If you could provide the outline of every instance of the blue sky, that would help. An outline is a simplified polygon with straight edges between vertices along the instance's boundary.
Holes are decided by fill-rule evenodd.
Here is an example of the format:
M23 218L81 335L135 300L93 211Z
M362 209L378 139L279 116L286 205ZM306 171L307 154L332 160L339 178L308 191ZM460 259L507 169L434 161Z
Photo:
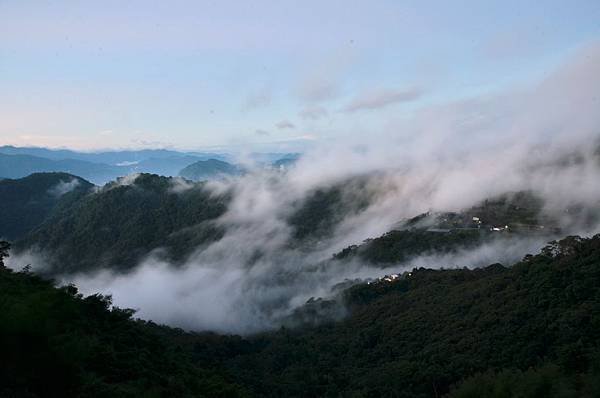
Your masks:
M600 39L600 1L550 1L536 2L510 1L263 1L243 2L221 1L52 1L0 0L0 144L32 145L86 149L134 147L170 147L190 150L211 147L301 149L306 145L380 131L393 119L410 118L414 112L432 105L496 93L511 87L530 84L542 79L579 48Z

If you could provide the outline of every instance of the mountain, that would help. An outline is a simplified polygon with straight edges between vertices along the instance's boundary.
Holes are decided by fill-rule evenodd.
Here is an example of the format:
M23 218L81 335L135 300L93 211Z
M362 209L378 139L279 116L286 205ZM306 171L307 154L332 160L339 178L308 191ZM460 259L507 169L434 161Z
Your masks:
M528 256L521 262L509 268L498 265L472 270L465 269L443 270L416 269L393 279L355 286L343 292L343 300L351 315L342 321L296 331L284 330L253 339L255 349L223 360L232 373L241 375L239 381L263 396L375 396L428 397L441 396L468 377L467 386L455 388L454 396L490 396L485 394L468 395L466 391L483 391L495 382L497 387L524 393L504 396L533 396L523 392L539 389L548 392L542 396L560 396L558 392L565 390L565 396L596 396L600 391L597 381L600 347L600 331L594 316L600 309L600 235L590 239L571 237L551 244L535 256ZM490 372L483 376L476 376L480 372Z
M129 164L138 164L146 161L169 160L173 161L178 158L192 158L196 161L201 160L215 159L225 161L229 161L233 158L231 154L223 152L209 152L181 151L162 149L128 150L101 151L99 152L86 152L63 149L51 149L39 147L18 147L7 145L0 147L0 154L13 155L26 155L40 157L53 160L63 160L68 159L85 161L110 165ZM261 153L251 153L247 156L255 162L265 164L270 164L281 159L294 159L300 156L296 153L273 153L269 152ZM158 170L138 170L141 172L150 172L161 174ZM186 166L187 164L180 167L177 171ZM168 175L175 175L175 173Z
M343 220L364 210L371 204L376 194L368 188L369 177L355 177L324 187L318 187L309 191L302 200L297 201L294 205L294 210L287 221L292 228L292 244L313 245L325 238L331 237L336 228Z
M245 396L243 390L231 379L227 380L215 370L203 368L193 363L189 352L184 352L176 340L183 332L132 319L133 311L111 307L110 297L98 295L83 297L73 285L55 289L52 283L27 272L16 272L0 267L0 347L3 359L0 363L0 397L192 397L196 396L229 397Z
M215 179L220 179L231 176L239 175L243 172L240 168L229 163L215 159L209 159L207 160L200 160L184 168L179 172L179 176L194 181L208 180Z
M194 180L220 178L225 175L238 175L242 173L242 169L225 162L233 156L221 153L195 152L183 152L159 149L155 150L133 150L98 152L83 152L30 147L0 146L0 179L7 178L21 178L36 172L63 172L80 176L98 185L102 185L119 177L135 173L148 173L169 176L176 176L180 174L185 177ZM298 154L272 153L253 153L248 156L259 164L269 164L280 161L287 164L297 158Z
M63 211L56 211L43 223L16 242L16 250L22 251L31 248L42 251L52 265L48 270L53 273L68 273L106 268L123 271L130 269L151 252L160 249L157 253L167 260L179 263L195 250L220 239L226 231L212 222L226 212L230 199L230 193L215 195L198 183L146 174L121 179L107 185L93 194L81 198ZM332 256L335 261L349 261L355 259L382 266L402 263L420 255L447 254L478 247L483 244L503 240L505 244L531 234L552 238L561 234L552 221L539 215L543 204L528 194L517 193L505 198L491 199L461 213L428 213L403 222L400 227L381 236L346 248ZM373 200L374 193L368 189L368 178L353 178L328 187L316 188L291 206L292 210L285 221L290 226L290 237L285 250L315 250L323 246L344 220L363 211ZM497 225L502 226L500 231L491 231ZM479 224L472 224L476 214ZM261 257L260 248L255 256ZM508 222L510 229L503 229Z
M69 159L86 161L96 163L102 163L110 165L114 165L126 163L137 163L151 159L169 159L184 157L192 157L200 159L214 158L219 159L226 159L228 155L216 153L190 152L182 152L162 149L109 151L99 152L84 152L61 149L52 149L33 147L0 146L0 153L11 155L27 155L45 158L55 160L62 160Z
M21 238L38 226L58 207L65 206L69 203L76 201L92 189L94 185L83 179L66 173L37 173L18 180L6 179L0 181L0 199L2 203L0 207L0 237L13 240Z
M204 243L219 239L223 232L211 222L224 213L228 202L228 194L216 195L204 188L203 184L187 184L181 187L182 182L178 179L145 174L120 179L105 186L94 194L83 197L69 208L56 212L36 229L15 245L17 252L32 247L46 254L52 272L77 272L105 267L122 271L128 270L154 249L163 248L162 255L174 262L180 261Z
M549 240L559 236L563 233L557 220L543 214L543 200L527 191L521 191L502 195L485 200L459 213L453 212L425 213L400 223L399 227L375 238L368 239L358 245L352 245L335 254L334 259L343 260L358 259L383 266L402 263L420 255L447 254L474 249L485 243L503 242L508 243L532 236L545 237ZM578 220L578 214L571 210L561 217L562 225L568 225L569 217Z
M105 164L88 162L88 161L70 159L58 160L53 160L35 156L27 155L12 155L0 154L0 177L13 179L25 177L33 173L44 172L61 172L79 176L88 180L96 184L102 184L115 178L129 174L129 167L113 166Z
M174 156L145 159L136 163L131 163L130 168L132 173L145 173L156 174L164 176L177 176L182 169L198 161L203 160L202 157L186 155L187 156Z
M106 268L121 271L129 270L153 250L161 249L159 254L176 263L182 261L191 253L206 244L220 239L226 231L212 223L226 211L230 200L230 193L215 194L204 187L204 183L194 183L177 178L171 178L148 174L141 174L118 179L89 195L82 197L68 208L56 211L39 226L15 243L15 250L20 251L33 248L44 253L51 273L68 273ZM320 188L308 193L306 198L293 205L294 210L287 221L291 227L290 248L312 248L319 240L329 238L343 218L362 210L369 202L371 194L364 188L365 180L356 179L328 188Z
M268 165L283 159L296 159L300 157L300 153L289 153L267 152L258 152L254 153L250 153L248 157L253 161L259 164Z
M569 237L549 244L535 256L529 255L509 268L496 263L485 268L434 270L422 268L344 289L331 305L345 307L346 315L342 320L244 337L187 332L132 319L133 311L110 307L110 298L98 295L83 297L72 284L60 289L26 271L17 273L0 267L0 347L4 358L0 365L0 394L7 396L150 396L215 396L294 397L317 396L473 397L490 396L596 397L600 395L600 317L600 235L590 238ZM325 305L324 301L310 300L306 306Z
M283 157L272 162L271 167L277 169L281 170L285 170L290 168L293 167L300 158L300 154L287 154L287 155Z

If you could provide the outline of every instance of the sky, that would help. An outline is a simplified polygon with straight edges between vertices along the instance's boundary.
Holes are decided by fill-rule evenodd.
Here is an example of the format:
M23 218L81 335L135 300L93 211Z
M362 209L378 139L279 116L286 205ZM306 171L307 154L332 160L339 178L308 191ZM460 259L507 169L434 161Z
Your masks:
M591 0L527 2L519 1L249 1L67 1L0 0L0 145L63 147L87 150L114 148L166 148L185 149L236 148L301 151L321 143L341 141L357 137L386 139L400 133L389 128L391 120L408 119L432 107L473 98L482 98L539 82L580 49L600 41L600 1Z

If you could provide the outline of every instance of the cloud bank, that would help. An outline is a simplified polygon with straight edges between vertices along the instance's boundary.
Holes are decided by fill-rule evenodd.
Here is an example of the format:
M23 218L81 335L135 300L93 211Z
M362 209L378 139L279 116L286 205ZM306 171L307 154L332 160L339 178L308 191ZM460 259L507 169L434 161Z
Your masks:
M343 111L348 113L363 110L369 110L380 109L394 104L410 102L418 99L422 96L423 92L420 88L411 88L402 90L396 89L371 90L360 94L347 105L343 109Z
M151 254L131 274L117 275L105 271L95 275L64 276L64 282L76 282L85 291L111 293L117 305L139 309L138 316L194 330L247 333L278 327L283 319L312 297L329 297L335 285L348 279L376 277L417 266L442 267L463 266L476 267L499 261L507 264L539 249L550 236L541 236L515 241L500 241L448 256L426 255L383 269L358 261L347 263L327 260L342 248L385 233L401 220L430 210L451 211L467 208L484 199L508 192L530 190L545 199L544 212L558 219L568 233L592 234L599 228L564 212L570 206L599 209L600 186L597 182L600 175L600 102L600 43L581 51L569 62L536 84L495 95L422 109L413 119L393 122L379 135L350 137L344 142L319 146L307 153L286 173L256 169L236 180L210 183L211 190L232 192L232 201L227 211L217 222L226 232L221 240L197 250L179 269ZM366 195L371 199L365 208L345 215L330 236L303 248L290 247L291 228L288 219L310 193L340 183L346 195ZM354 103L353 109L371 109L408 98L397 93L370 97ZM365 178L365 184L346 183L357 178Z

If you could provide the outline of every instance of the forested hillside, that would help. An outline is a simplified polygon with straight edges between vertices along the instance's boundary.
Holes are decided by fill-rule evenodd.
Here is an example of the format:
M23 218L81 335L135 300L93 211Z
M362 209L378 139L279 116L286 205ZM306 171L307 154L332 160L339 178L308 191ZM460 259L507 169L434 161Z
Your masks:
M293 244L299 245L304 244L314 244L319 240L331 236L337 226L346 218L365 210L372 202L376 193L368 189L369 177L356 177L325 187L318 187L308 192L304 198L295 204L295 210L288 220L293 230L292 234Z
M194 251L220 239L228 231L214 222L226 212L231 200L231 190L215 195L205 184L148 174L133 175L108 184L89 195L80 195L92 186L85 181L74 192L58 197L49 191L52 178L59 179L64 174L41 174L18 180L6 180L0 183L0 195L5 196L2 187L35 186L38 192L27 191L28 200L22 200L24 193L17 197L6 191L8 205L4 209L5 236L17 240L15 247L17 251L31 250L42 255L49 266L46 270L51 273L69 273L107 268L119 271L129 270L155 249L161 249L159 255L170 262L179 263ZM520 192L487 200L459 213L428 213L400 223L400 227L381 236L347 248L334 255L335 259L343 261L355 259L374 264L386 265L405 262L416 256L430 254L446 254L473 248L492 241L513 239L532 234L554 237L561 233L555 221L541 213L542 201L530 193ZM290 228L288 249L311 250L331 237L343 221L363 211L375 201L377 193L369 189L370 177L360 177L343 181L328 187L317 187L292 204L286 221ZM44 186L40 181L47 180Z
M193 181L198 181L216 179L222 179L228 177L239 175L244 171L241 168L221 160L213 159L209 159L205 160L200 160L188 165L180 170L179 175L180 176Z
M249 339L250 348L246 347L235 357L221 360L232 373L240 376L239 380L261 396L364 396L431 397L441 396L458 386L452 395L464 397L492 396L492 389L499 397L520 396L596 396L600 394L599 373L600 333L600 235L592 239L568 238L548 246L539 255L526 257L523 261L509 268L497 265L475 270L462 269L442 270L416 269L391 282L386 281L357 285L343 292L344 300L350 311L349 317L341 322L300 330L285 330ZM202 354L210 347L199 346Z
M454 212L425 213L400 223L398 228L378 237L366 240L360 244L350 246L335 254L334 258L339 260L358 259L375 264L386 265L405 262L418 255L455 253L461 250L473 249L485 243L514 241L529 236L544 236L548 238L559 236L562 232L557 220L543 213L543 201L532 193L522 191L506 194L485 200L458 213ZM577 218L578 213L571 211L562 217L563 223L568 224L568 217Z
M349 312L342 321L290 330L286 329L244 338L202 333L187 333L131 319L132 311L110 308L110 299L98 295L84 298L72 287L57 288L30 273L0 270L0 334L4 360L0 369L4 395L14 396L212 396L297 396L438 397L447 394L454 397L498 396L593 397L600 395L600 235L587 239L571 237L549 244L542 252L508 268L497 264L482 269L412 270L393 280L360 284L343 291L340 299Z
M177 263L183 260L195 250L220 239L226 231L213 222L226 212L231 200L231 190L216 194L205 183L148 174L140 174L119 179L76 201L72 201L69 208L62 206L40 225L16 243L15 248L20 252L31 249L43 255L51 273L68 273L106 268L119 271L129 270L154 249L163 249L160 254L167 260ZM291 206L292 212L286 221L290 227L289 248L312 248L318 240L329 238L344 218L364 210L370 203L373 193L366 189L367 179L353 179L329 188L317 188Z
M202 396L227 397L242 396L243 389L235 384L234 378L227 379L213 370L200 368L191 362L191 353L183 351L170 336L178 336L179 331L132 319L133 311L111 307L110 297L98 295L83 297L73 285L55 289L51 283L26 271L16 273L0 266L0 349L2 353L0 364L0 397L198 397Z
M38 228L17 244L17 251L33 248L45 254L53 272L79 272L110 265L113 270L124 271L136 265L141 258L157 248L165 248L163 255L174 261L182 260L189 253L204 243L218 239L223 232L210 222L224 213L228 200L227 195L214 195L200 184L194 185L156 175L143 174L122 179L105 186L98 192L83 198L66 211L57 211Z
M6 179L0 181L0 200L2 204L0 208L0 236L12 240L20 239L43 222L58 207L64 207L78 200L92 189L93 185L87 181L79 177L64 173L37 173L18 180Z

